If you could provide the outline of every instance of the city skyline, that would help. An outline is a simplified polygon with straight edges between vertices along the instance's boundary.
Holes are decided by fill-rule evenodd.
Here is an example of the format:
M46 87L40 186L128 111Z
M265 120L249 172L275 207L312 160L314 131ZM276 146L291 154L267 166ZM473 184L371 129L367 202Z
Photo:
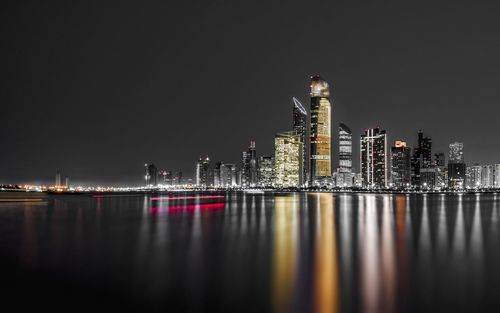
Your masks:
M184 4L143 7L141 13L130 3L124 3L118 8L108 3L87 7L77 3L66 4L63 15L49 4L22 2L2 7L4 27L0 30L6 44L1 56L3 69L1 100L6 109L0 118L3 145L0 157L0 183L52 182L56 171L61 170L75 183L142 184L144 161L153 161L159 168L182 172L194 178L193 163L199 155L209 154L213 160L236 161L249 140L255 140L263 156L273 153L273 135L289 128L289 98L308 99L307 81L310 76L319 73L328 80L334 91L332 130L342 121L351 127L354 143L364 129L380 126L388 131L388 144L400 138L415 146L415 134L420 128L433 139L433 150L446 152L450 142L459 141L466 145L467 163L494 164L500 159L500 147L476 139L494 135L500 94L497 90L500 45L493 30L500 26L495 14L495 4L468 4L446 3L413 5L396 2L386 4L294 3L284 8L277 4L255 4L239 9L230 3L202 4L188 10ZM338 134L332 131L332 172L337 168ZM296 21L304 18L317 24L313 32ZM314 17L303 16L312 5L318 9ZM475 132L471 132L460 122L467 118ZM310 49L309 42L317 42L317 49ZM353 159L357 161L359 151L353 150ZM229 37L232 45L225 45Z

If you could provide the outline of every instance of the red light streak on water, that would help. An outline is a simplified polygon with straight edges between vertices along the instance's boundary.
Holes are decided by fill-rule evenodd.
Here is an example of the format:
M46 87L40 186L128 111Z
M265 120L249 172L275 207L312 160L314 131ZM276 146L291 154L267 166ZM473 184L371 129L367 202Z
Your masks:
M193 211L198 209L201 210L207 210L211 211L214 210L220 210L224 209L225 204L222 202L218 202L218 203L196 204L188 205L184 205L170 206L165 208L165 210L171 213L183 211ZM164 209L158 207L152 207L151 210L151 214L154 215L158 214L158 212L164 210Z
M222 195L216 195L214 196L194 196L176 197L156 197L150 199L152 200L181 200L200 199L220 199L226 197Z

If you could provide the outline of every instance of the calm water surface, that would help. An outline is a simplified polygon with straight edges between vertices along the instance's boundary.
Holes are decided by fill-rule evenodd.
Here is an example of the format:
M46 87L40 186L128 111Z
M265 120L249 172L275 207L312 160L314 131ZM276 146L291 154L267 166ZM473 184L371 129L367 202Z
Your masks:
M219 197L192 199L193 194L176 194L149 196L78 196L54 197L40 203L0 203L0 270L2 303L16 304L19 309L35 304L40 308L71 311L100 309L171 312L470 312L498 311L500 305L500 246L499 195L410 195L340 194L321 193L251 194L235 192Z

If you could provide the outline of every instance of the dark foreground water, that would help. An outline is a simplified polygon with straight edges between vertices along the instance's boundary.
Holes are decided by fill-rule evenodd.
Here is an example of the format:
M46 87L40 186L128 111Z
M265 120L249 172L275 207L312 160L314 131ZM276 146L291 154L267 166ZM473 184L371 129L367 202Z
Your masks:
M333 194L325 193L259 194L230 193L222 197L193 199L185 195L91 197L87 196L55 197L41 203L0 203L0 276L2 306L14 304L16 309L33 307L62 311L87 310L189 312L421 312L499 311L500 306L500 246L499 195L410 195Z

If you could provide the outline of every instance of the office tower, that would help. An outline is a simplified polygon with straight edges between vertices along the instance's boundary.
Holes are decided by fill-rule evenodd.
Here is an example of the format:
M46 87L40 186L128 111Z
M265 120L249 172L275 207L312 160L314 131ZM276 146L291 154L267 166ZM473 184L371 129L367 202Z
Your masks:
M302 158L303 162L302 167L303 171L300 184L302 185L306 182L307 176L307 168L306 164L307 156L307 144L306 140L307 136L307 112L303 106L297 98L293 97L294 106L293 109L293 129L299 136L303 144Z
M482 166L481 166L477 164L475 165L466 167L466 188L473 189L480 188L481 186L481 176Z
M395 141L394 145L391 149L391 175L392 187L402 189L410 187L411 181L411 148L407 146L407 143L403 141Z
M223 184L221 178L221 168L223 167L223 163L221 161L217 161L214 168L214 186L217 187L223 187Z
M483 165L481 169L481 188L493 188L494 186L494 171L493 173L494 167L491 165Z
M258 181L258 162L257 158L255 141L251 140L249 146L247 150L242 152L241 170L241 187L248 187L255 186Z
M158 172L158 170L156 166L152 163L146 164L145 165L145 185L148 186L157 186Z
M439 152L434 154L434 166L439 167L445 166L445 154L443 152Z
M55 180L55 187L60 187L61 185L61 174L58 170L56 173Z
M274 179L274 175L275 161L274 157L270 156L261 156L259 159L259 186L266 187L270 187L273 185Z
M310 132L310 184L314 186L323 186L331 183L331 177L332 173L331 168L331 106L329 98L330 95L328 83L319 76L313 76L311 79L311 87Z
M449 162L454 163L464 163L463 148L463 143L455 142L456 143L451 143L449 146L450 149L449 154Z
M340 123L339 128L339 165L335 174L334 172L335 182L336 187L352 187L354 178L354 174L352 171L352 133L350 129L346 124Z
M249 157L249 183L252 187L257 185L258 181L258 163L256 149L255 141L251 140L250 143L248 151Z
M424 181L421 177L421 169L427 169L432 167L432 142L431 138L423 136L423 133L420 129L418 132L418 138L417 147L414 148L414 153L411 160L411 169L412 173L411 184L415 187L422 187L429 184L428 180ZM433 172L431 171L426 171L426 173Z
M227 188L234 187L237 185L236 182L236 165L234 164L225 164L223 163L220 168L220 179L219 186Z
M65 180L64 187L67 188L69 188L69 177L67 176L66 175Z
M303 144L299 135L292 131L290 132L284 132L276 134L275 139L275 185L279 187L299 187L300 185L302 173L302 158Z
M210 164L210 160L208 156L204 157L200 157L197 163L196 170L196 185L199 187L204 188L209 187L212 183L213 185L213 174L211 173Z
M449 145L450 151L449 151L448 174L448 188L455 190L459 190L464 189L465 185L465 178L466 166L464 162L463 149L463 143L456 142Z
M378 128L368 129L361 135L360 144L360 158L362 178L362 184L364 188L385 188L387 183L387 169L386 140L387 136L385 130L381 130Z
M242 154L241 163L241 167L239 175L240 176L239 183L241 187L245 187L249 186L250 178L249 179L250 173L250 161L249 154L247 151L243 151Z
M494 164L494 188L500 188L500 163L496 163L498 164Z

